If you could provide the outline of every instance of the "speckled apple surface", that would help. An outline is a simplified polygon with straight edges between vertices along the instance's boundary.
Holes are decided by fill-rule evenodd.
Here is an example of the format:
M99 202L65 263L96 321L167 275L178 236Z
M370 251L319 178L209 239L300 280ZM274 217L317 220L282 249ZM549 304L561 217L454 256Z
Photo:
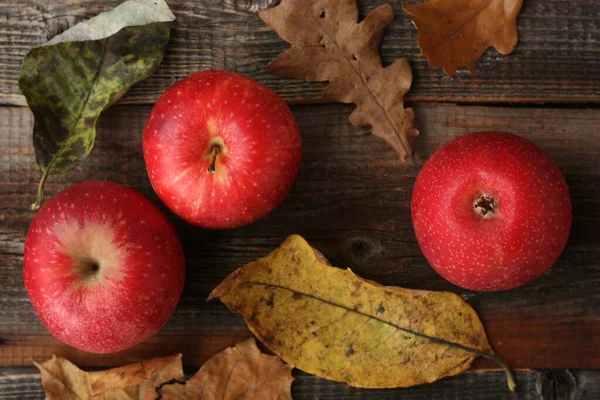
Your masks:
M223 71L202 71L185 78L166 91L153 108L144 132L143 144L144 158L152 186L163 202L179 216L193 224L212 229L226 229L248 224L264 216L280 204L288 193L297 175L302 155L299 128L289 108L277 94L255 81L235 73Z
M505 290L525 284L544 273L557 259L565 247L571 227L572 213L569 191L563 175L556 164L537 146L520 136L503 132L484 132L465 135L451 141L435 153L424 165L417 178L412 195L412 220L417 239L424 256L437 272L452 283L468 289L482 291Z
M108 182L86 182L69 187L50 199L34 217L26 237L24 257L24 282L33 307L42 322L55 337L72 346L89 352L104 353L120 351L143 341L158 331L167 321L174 311L182 292L185 276L185 261L183 251L176 233L168 220L150 201L128 187Z

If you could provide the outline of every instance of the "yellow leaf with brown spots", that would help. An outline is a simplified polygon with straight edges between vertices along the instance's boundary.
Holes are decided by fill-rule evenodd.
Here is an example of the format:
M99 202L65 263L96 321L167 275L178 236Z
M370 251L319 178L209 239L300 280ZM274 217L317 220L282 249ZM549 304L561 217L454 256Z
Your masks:
M208 400L251 400L256 399L291 400L291 386L293 379L291 371L294 367L284 363L277 357L264 354L257 348L254 338L249 338L239 342L233 347L228 348L209 359L196 374L184 384L178 383L163 386L160 390L162 400L183 400L187 399Z
M181 359L181 354L163 358L157 358L125 366L104 371L85 372L67 360L56 356L41 363L34 362L40 371L43 385L47 400L77 400L81 399L108 400L155 400L158 396L157 389L161 384L174 380L183 380L183 373Z
M302 237L295 235L287 238L281 246L266 257L250 263L232 273L211 294L209 298L219 298L232 310L243 314L251 331L269 348L287 362L306 372L328 379L345 382L352 386L371 388L405 387L431 382L443 377L454 375L467 369L475 357L484 356L497 362L506 370L510 388L514 388L514 381L507 366L493 354L481 322L473 309L456 294L445 292L433 292L382 286L358 277L350 269L344 270L328 266Z

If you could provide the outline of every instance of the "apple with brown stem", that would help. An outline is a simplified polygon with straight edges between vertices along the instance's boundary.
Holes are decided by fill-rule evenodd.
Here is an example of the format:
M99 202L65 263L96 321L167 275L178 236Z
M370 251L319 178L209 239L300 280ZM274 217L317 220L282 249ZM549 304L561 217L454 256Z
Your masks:
M253 222L269 213L284 200L297 175L302 154L300 132L293 115L283 100L275 93L252 79L228 71L203 71L185 78L166 91L153 108L144 132L143 147L146 165L152 186L163 202L179 216L193 224L212 229L233 228Z
M181 245L175 231L164 215L148 200L128 187L108 182L84 182L70 187L56 195L46 203L34 217L26 237L24 257L24 283L33 307L42 322L55 337L72 346L89 352L104 353L120 351L143 341L158 331L167 321L174 311L182 292L185 276L185 260Z

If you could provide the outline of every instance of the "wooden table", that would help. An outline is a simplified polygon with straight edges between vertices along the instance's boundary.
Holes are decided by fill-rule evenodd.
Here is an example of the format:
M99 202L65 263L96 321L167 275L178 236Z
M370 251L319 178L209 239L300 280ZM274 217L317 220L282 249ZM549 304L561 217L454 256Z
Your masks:
M47 184L48 196L78 181L101 179L127 184L140 191L167 213L180 235L187 256L188 272L183 296L175 314L160 333L138 346L117 354L96 355L78 351L57 341L45 330L31 308L22 281L22 259L25 233L33 215L30 209L39 175L31 143L32 117L17 86L20 61L30 47L43 42L76 23L119 4L121 0L0 0L0 247L0 399L42 398L40 380L30 360L60 355L84 367L113 367L146 358L182 352L185 365L191 372L213 354L249 335L243 319L217 302L205 303L209 291L234 269L273 250L290 233L302 234L335 265L352 267L359 275L390 285L460 292L481 315L495 351L516 369L520 399L600 399L600 357L600 13L600 2L587 0L526 0L518 22L521 41L512 55L503 57L490 49L477 64L476 77L462 70L454 80L427 65L416 44L417 32L396 0L392 1L397 17L385 36L382 53L386 65L402 55L410 59L416 79L406 101L415 108L420 135L416 143L417 158L422 161L450 139L470 131L499 129L518 133L537 143L559 164L570 186L574 212L572 233L565 252L551 270L527 286L503 293L474 293L458 289L440 278L422 257L412 229L409 209L415 169L403 166L387 143L370 135L369 128L354 129L346 119L353 106L321 103L319 95L322 85L275 78L265 70L267 62L288 46L256 17L255 12L267 2L251 0L169 0L177 19L164 62L154 76L139 84L100 118L96 147L87 161L66 175L52 177ZM192 227L167 211L152 191L145 171L141 149L141 133L153 103L168 86L190 73L209 68L232 69L260 80L289 101L300 125L304 143L304 160L295 186L284 204L264 220L240 229L214 232ZM495 399L514 398L507 392L503 373L480 359L470 372L429 385L403 390L368 391L355 389L298 372L292 391L295 399L393 399L462 398ZM359 0L362 15L383 0Z

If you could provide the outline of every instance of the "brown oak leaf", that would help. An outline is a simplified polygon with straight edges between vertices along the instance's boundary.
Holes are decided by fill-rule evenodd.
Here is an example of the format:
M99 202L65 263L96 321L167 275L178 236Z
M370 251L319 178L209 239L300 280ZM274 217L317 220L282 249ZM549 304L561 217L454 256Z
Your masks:
M454 76L458 67L465 66L474 74L474 63L490 45L494 47L502 54L509 54L515 48L518 38L516 20L522 5L523 0L431 0L425 3L414 5L404 4L403 8L412 18L415 25L419 31L418 42L423 54L428 60L429 65L442 68L450 76Z
M235 347L228 348L209 359L196 374L184 384L175 383L162 386L160 392L162 400L181 400L188 399L207 400L260 399L291 400L291 386L293 379L291 375L292 366L284 363L277 357L264 354L257 348L254 338L249 338L237 343Z
M361 23L357 23L358 15L356 0L282 0L278 6L261 11L258 16L282 38L293 46L282 53L269 63L268 68L274 75L304 80L308 82L325 81L329 82L323 93L324 99L346 103L354 103L357 107L348 118L354 126L371 125L373 134L387 141L403 159L413 154L413 142L418 133L414 126L414 111L404 107L403 98L412 83L412 72L408 60L400 59L383 69L378 51L384 30L393 20L393 8L387 3L371 11Z
M183 380L183 373L181 359L181 354L173 356L148 360L118 368L102 371L87 372L80 369L68 360L56 356L41 363L34 362L40 371L43 385L47 400L81 400L85 399L104 400L114 399L127 400L149 400L158 398L157 388L163 383L173 379Z

